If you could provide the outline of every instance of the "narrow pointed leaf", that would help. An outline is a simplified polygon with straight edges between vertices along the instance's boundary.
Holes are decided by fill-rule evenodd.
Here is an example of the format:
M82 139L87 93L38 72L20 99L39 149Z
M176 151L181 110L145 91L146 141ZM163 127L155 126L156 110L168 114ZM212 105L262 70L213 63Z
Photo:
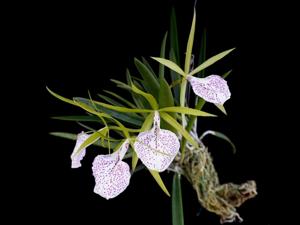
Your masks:
M106 90L103 91L113 96L129 106L129 107L134 108L136 108L136 106L124 98L117 94L113 92Z
M49 134L54 136L63 138L71 140L76 140L77 138L77 134L75 134L64 132L50 132Z
M60 99L60 100L73 105L77 106L77 104L72 100L59 95L52 91L47 87L46 88L50 94L59 99Z
M130 92L133 100L134 102L137 106L137 108L146 108L145 103L145 99L139 95L133 92L132 91L130 87ZM132 86L133 82L132 77L129 70L127 68L126 72L126 76L128 85Z
M173 177L172 192L172 225L184 225L184 217L182 199L181 186L181 182L180 175L176 173L175 173Z
M132 156L132 170L134 173L137 163L138 163L138 159L137 155L135 151L133 151Z
M168 107L174 106L174 101L171 89L168 84L166 80L163 78L161 79L160 80L160 85L159 102L159 108ZM161 124L161 128L169 130L175 133L176 133L176 130L174 128L164 121L162 121ZM171 115L174 119L175 117L175 113L172 113Z
M150 94L144 92L139 89L134 85L132 85L132 91L143 96L149 103L154 110L158 109L158 104L154 97Z
M166 194L167 195L170 197L170 195L160 176L160 175L157 171L149 170L151 174L160 187Z
M205 136L210 135L212 135L222 139L226 141L230 144L232 148L234 153L236 152L236 148L234 144L230 139L229 137L224 134L220 132L209 130L205 132L201 135L200 139L202 140Z
M222 75L222 76L224 79L228 77L226 76L229 76L231 74L232 70L229 70L229 71Z
M156 74L155 73L153 69L150 65L148 61L149 60L147 60L143 57L141 57L142 59L143 64L149 69L149 72L150 70L152 74Z
M190 65L192 53L194 38L195 31L196 17L196 11L194 7L194 11L192 23L188 40L186 51L185 64L184 71L187 75L190 71Z
M96 142L101 136L101 138L105 137L106 132L107 134L108 128L106 127L104 128L103 128L95 132L89 136L90 137L86 139L81 145L75 154L78 154L82 149L86 148Z
M133 109L124 107L116 106L100 102L96 101L92 101L98 105L102 106L106 108L120 112L129 113L143 113L152 112L152 110L146 109L141 109L135 108Z
M226 115L227 115L227 114L226 110L224 106L220 104L214 104L220 111Z
M165 66L181 75L185 77L186 75L185 73L178 65L171 61L163 58L155 57L150 57L153 59Z
M147 131L148 129L149 131L153 123L154 112L151 112L146 118L141 128L141 132Z
M110 81L118 85L116 86L122 88L126 90L131 90L131 87L125 83L114 79L110 79Z
M188 141L193 145L196 147L198 147L198 144L187 131L183 128L181 124L180 124L172 117L168 114L164 112L160 112L160 117L172 126Z
M52 119L61 120L70 121L87 122L100 122L99 118L95 116L83 115L76 115L74 116L61 116L51 117Z
M137 129L127 128L125 129L129 132L137 133L141 132L141 129ZM114 130L119 130L123 131L123 129L117 126L109 126L109 129Z
M107 96L100 94L98 94L98 96L110 104L117 106L125 107L124 106L122 103L120 103L117 101Z
M203 29L203 31L201 41L200 47L199 60L198 65L200 65L206 60L206 56L207 40L207 34L206 29ZM201 70L199 73L199 77L204 77L205 73L205 70Z
M169 85L165 79L163 78L164 79L160 80L160 85L159 100L159 104L160 108L171 106L174 106L174 101L171 89Z
M77 139L77 134L70 133L64 132L50 132L49 134L53 136L62 138L70 140L74 140L73 141ZM104 140L103 143L99 140L95 142L94 141L93 145L101 147L108 148L108 144L107 141ZM116 146L117 142L111 142L110 145L111 148L114 148Z
M178 84L182 83L181 82L181 76L179 74L172 70L170 70L170 72L172 84L176 81L179 81ZM178 85L177 85L173 87L174 97L175 102L178 104L179 102L179 98L180 90ZM176 59L175 52L174 54L174 49L171 49L170 52L169 56L171 61L176 62L177 62L177 65L179 65Z
M165 33L161 46L160 57L161 58L165 58L166 43L168 32ZM161 81L164 77L164 65L160 64L159 67L159 78Z
M138 107L141 108L150 109L152 108L148 101L149 100L146 100L144 96L140 94L134 93L131 87L131 91L136 98L140 102L141 106ZM133 80L133 85L135 85L139 90L143 90L143 88L140 83L139 83L135 80ZM152 97L154 98L153 95Z
M207 116L214 117L217 115L212 114L202 111L199 110L186 107L167 107L159 109L159 111L164 112L173 112L186 114L190 115L199 116Z
M173 61L178 65L180 65L180 57L179 50L178 33L177 24L176 13L174 8L173 7L171 11L170 24L170 49L173 49L174 54L176 61Z
M135 58L134 61L134 62L146 85L145 84L145 89L150 93L157 98L158 98L159 88L159 83L155 74L152 73L147 67L147 66L142 63L142 62Z
M190 73L189 74L189 75L193 75L208 67L221 59L227 55L235 49L236 48L232 48L232 49L227 50L216 55L208 59L203 63L197 67Z
M117 112L117 111L109 109L95 103L96 109L94 109L94 106L89 99L77 97L74 99L80 107L89 112L95 115L99 116L99 114L100 112L105 113L115 118L123 121L133 125L140 126L142 125L143 118L135 115L133 114L128 115L128 113ZM97 110L101 112L94 111Z

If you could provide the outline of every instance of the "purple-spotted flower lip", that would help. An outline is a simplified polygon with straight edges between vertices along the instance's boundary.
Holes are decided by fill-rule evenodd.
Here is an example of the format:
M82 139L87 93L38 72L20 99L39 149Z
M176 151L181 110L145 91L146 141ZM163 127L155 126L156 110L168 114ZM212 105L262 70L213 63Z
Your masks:
M195 94L204 99L205 101L217 104L222 105L229 99L230 99L231 94L229 88L227 84L227 81L220 76L218 75L211 75L204 78L197 78L189 75L185 78L189 81Z
M130 169L128 164L122 161L129 147L129 140L127 139L120 147L118 150L111 154L105 155L99 155L94 159L92 168L93 174L96 183L94 188L94 192L107 199L113 198L117 196L125 190L129 184L131 175L130 173Z
M82 132L77 135L77 138L75 146L73 151L71 155L71 168L77 168L81 167L81 161L84 157L86 153L86 149L85 148L80 151L79 153L77 152L81 145L88 139L90 135L87 134L82 131Z
M134 144L134 149L138 157L142 162L148 169L157 171L162 172L166 170L172 162L179 151L180 145L178 138L174 133L168 130L162 129L160 127L160 119L159 112L155 111L154 115L153 126L150 130L143 132L139 133Z

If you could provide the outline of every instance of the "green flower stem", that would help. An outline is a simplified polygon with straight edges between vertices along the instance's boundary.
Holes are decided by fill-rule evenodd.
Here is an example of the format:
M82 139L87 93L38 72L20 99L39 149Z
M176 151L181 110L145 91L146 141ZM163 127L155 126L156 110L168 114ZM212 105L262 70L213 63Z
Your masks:
M184 77L182 80L180 91L180 106L183 107L185 106L185 101L186 89L187 81ZM182 138L181 147L182 157L184 157L185 147L184 148L186 141L186 140L183 136ZM182 122L182 127L185 128L186 122L185 118L185 114L181 114Z
M186 127L186 131L189 132L190 132L195 122L197 117L192 115L191 115L187 125ZM186 141L188 141L184 138L182 138L181 146L182 152L181 158L181 162L182 164L185 156L185 149ZM201 110L205 103L205 102L202 98L198 98L197 105L196 103L195 109Z

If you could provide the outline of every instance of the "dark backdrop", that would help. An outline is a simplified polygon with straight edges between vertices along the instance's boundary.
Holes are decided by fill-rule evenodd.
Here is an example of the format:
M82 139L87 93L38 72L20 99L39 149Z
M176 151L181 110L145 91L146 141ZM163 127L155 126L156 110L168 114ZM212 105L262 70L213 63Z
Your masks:
M73 123L50 120L50 116L65 115L82 112L55 99L46 92L46 86L67 97L78 96L87 96L87 89L95 96L104 89L116 89L108 79L113 78L125 80L125 68L133 68L133 57L150 56L159 56L160 42L169 25L170 7L175 6L179 27L181 49L184 51L192 17L193 1L139 1L131 0L126 1L101 1L97 4L85 3L40 3L17 7L23 13L16 19L17 34L24 38L13 37L20 51L19 58L23 59L19 65L24 70L17 82L29 95L25 97L22 92L18 93L20 101L27 104L28 110L23 111L29 136L24 142L26 151L25 155L29 158L26 162L26 175L19 177L27 193L17 192L27 199L17 208L24 212L24 217L43 225L43 221L72 223L83 220L85 224L144 224L171 225L171 203L146 171L140 172L132 177L130 186L118 197L108 201L93 193L94 181L91 172L92 159L101 151L89 151L81 169L70 170L70 154L74 146L73 142L49 136L47 132L56 131L80 132L82 128ZM245 221L244 224L270 224L270 183L275 182L271 177L268 169L271 161L270 148L271 138L267 138L267 134L271 127L269 108L272 104L268 101L270 94L264 88L272 74L268 73L269 65L265 59L272 54L273 43L268 30L274 26L274 22L264 17L265 9L256 2L224 1L197 1L196 53L203 27L207 27L208 37L208 55L210 56L233 47L237 48L232 54L211 68L208 72L220 74L232 68L233 72L228 79L232 92L232 97L226 104L229 115L200 122L199 126L200 132L210 129L222 131L232 139L237 147L237 154L232 154L227 143L208 137L206 142L210 147L221 182L243 182L250 179L257 180L258 194L256 198L248 201L238 210ZM194 192L187 182L183 179L183 199L186 224L219 224L219 217L201 209ZM163 177L170 191L172 174L165 173ZM218 113L214 108L207 106L206 110Z

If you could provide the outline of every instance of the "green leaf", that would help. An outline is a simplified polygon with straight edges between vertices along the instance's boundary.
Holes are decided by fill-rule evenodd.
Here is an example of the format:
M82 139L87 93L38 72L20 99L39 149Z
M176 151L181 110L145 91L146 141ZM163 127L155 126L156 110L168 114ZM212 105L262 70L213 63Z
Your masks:
M170 195L160 176L160 174L156 171L152 170L149 170L151 174L162 190L170 197Z
M73 116L61 116L51 117L52 119L68 121L72 121L85 122L100 122L99 118L95 116L89 115L75 115Z
M166 32L163 39L161 46L160 56L161 58L165 58L165 53L166 43L168 32ZM159 78L160 80L164 79L164 67L161 63L159 66Z
M54 136L63 138L71 140L76 140L77 138L77 134L68 133L64 132L49 132L51 133L49 134Z
M209 135L213 135L228 142L231 146L233 150L234 154L236 152L236 148L232 141L229 138L229 137L224 134L220 132L209 130L205 132L201 135L200 140L202 140L205 136Z
M214 104L220 111L226 115L227 115L227 114L226 110L224 106L220 104Z
M178 84L182 83L181 82L181 76L179 74L172 70L170 70L170 72L172 84L176 82L177 81L179 81ZM174 97L175 102L178 104L179 102L179 96L180 90L178 85L177 85L173 87ZM174 62L177 62L178 66L179 65L176 59L175 52L174 54L174 49L171 49L170 52L170 60Z
M217 116L206 112L195 109L190 108L186 107L167 107L159 109L160 112L173 112L186 114L190 115L199 116L208 116L213 117Z
M236 48L232 48L232 49L227 50L220 53L208 59L203 63L196 68L190 73L188 74L192 76L193 75L208 67L221 59L234 50Z
M163 58L155 57L150 57L153 59L157 61L163 65L176 72L181 75L185 77L186 75L185 73L178 65L171 61Z
M153 112L149 114L146 118L141 128L141 132L142 132L146 131L150 129L153 123L154 116L154 112Z
M131 90L131 87L125 83L118 80L112 79L110 79L110 81L118 85L116 86L122 88L126 90Z
M115 118L123 121L133 125L140 126L142 125L143 119L142 117L137 117L136 115L132 114L128 115L127 113L117 112L117 111L106 108L96 103L95 105L97 110L101 112L103 112ZM96 115L95 112L97 113L94 108L93 110L93 105L89 99L77 97L78 98L74 98L75 101L83 103L85 105L80 104L80 107L93 114ZM89 108L86 107L89 106ZM91 111L92 108L92 113Z
M174 8L173 7L171 11L170 24L170 47L171 51L173 48L174 58L177 60L173 61L178 65L180 65L180 57L179 50L178 33L177 26L176 13Z
M174 106L174 101L173 97L172 92L167 82L163 77L161 80L160 78L160 85L159 102L159 106L160 108ZM164 129L170 130L176 133L176 130L171 126L164 121L162 121L161 124L161 128ZM174 119L175 117L175 113L172 113L171 115Z
M105 92L113 96L129 106L129 107L134 108L136 108L136 106L124 98L117 94L113 92L106 90L102 90Z
M143 96L149 103L154 110L157 110L158 108L158 104L154 97L150 94L144 92L139 89L134 85L132 85L132 91Z
M81 122L76 121L78 125L82 127L86 130L94 132L97 130L93 128L85 124L84 124ZM103 124L103 121L99 120L100 124Z
M129 132L137 133L141 132L141 129L137 129L127 128L125 129ZM117 126L109 126L109 129L114 130L119 130L123 131L123 129Z
M152 112L152 110L148 109L129 108L117 106L112 105L96 101L92 100L94 101L91 101L98 105L102 106L106 108L120 112L129 113L145 113Z
M165 79L164 78L160 80L160 84L159 101L159 107L161 108L163 107L174 106L174 101L171 89L169 85Z
M187 45L186 50L185 64L184 71L187 75L190 71L190 65L192 52L194 39L195 30L196 18L196 11L194 7L194 11L192 23L189 36Z
M106 132L107 134L108 128L106 127L103 128L95 132L88 137L81 145L75 154L76 154L80 153L82 149L86 148L91 145L95 143L99 138L101 138L105 137Z
M159 88L159 84L156 75L151 72L147 67L147 66L142 63L142 62L135 58L134 61L136 67L143 78L145 86L144 84L144 86L147 91L148 92L157 98L158 98Z
M175 173L173 177L172 192L172 225L184 225L184 217L182 199L181 186L181 182L180 175L177 173Z
M225 79L226 79L228 75L229 76L231 74L232 70L230 70L221 76Z
M198 144L193 138L179 123L172 117L168 114L164 112L160 112L160 115L162 118L164 120L177 130L183 137L193 145L196 147L198 147Z
M50 90L47 86L46 88L50 94L59 99L60 99L60 100L73 105L77 106L77 104L72 100L59 95Z
M98 96L107 102L113 105L118 106L124 107L124 105L113 99L107 96L100 94L98 94Z
M50 132L49 134L53 136L54 136L66 139L75 141L76 139L77 141L77 134L70 133L64 132ZM107 141L104 140L102 144L99 139L97 142L93 143L93 145L105 148L108 148L108 144ZM112 142L111 141L110 145L113 149L117 144L117 142Z
M156 74L155 73L153 69L150 65L148 61L143 57L141 57L142 59L143 64L150 70L152 74Z
M137 164L138 162L138 157L135 151L133 151L132 154L132 170L134 173Z
M139 95L135 93L132 92L131 87L130 89L130 93L134 102L137 106L139 108L146 108L145 105L145 99ZM127 68L126 72L126 76L128 85L132 86L133 82L131 75L129 70Z
M198 65L202 64L206 59L206 55L207 41L207 34L206 29L203 29L203 31L201 41L200 48L199 61ZM199 75L200 77L204 77L205 71L206 70L201 70L203 71L200 71Z
M145 97L139 94L133 92L131 87L131 91L132 93L141 104L141 106L139 108L151 109L152 108L148 101L145 98ZM135 80L133 80L133 85L135 85L139 90L143 90L143 89L142 85Z

